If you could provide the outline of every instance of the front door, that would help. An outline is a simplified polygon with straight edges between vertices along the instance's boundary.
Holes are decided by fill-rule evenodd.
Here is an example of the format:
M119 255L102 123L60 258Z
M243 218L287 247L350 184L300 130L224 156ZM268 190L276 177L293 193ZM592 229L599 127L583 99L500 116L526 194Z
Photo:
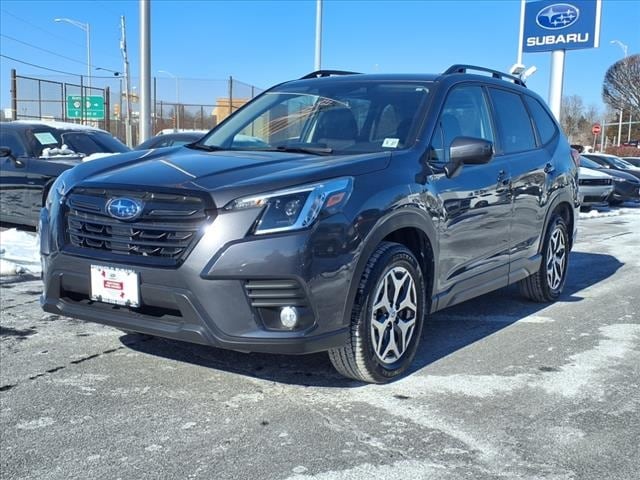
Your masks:
M507 284L508 275L509 245L509 232L511 217L510 167L506 159L494 158L486 165L465 165L457 176L449 179L444 173L437 173L429 179L442 204L441 217L439 223L439 263L436 268L436 291L438 295L438 309ZM448 160L448 151L453 139L459 136L479 138L494 141L494 133L485 92L481 85L459 85L449 92L441 113L431 146L431 159L434 170L440 172Z

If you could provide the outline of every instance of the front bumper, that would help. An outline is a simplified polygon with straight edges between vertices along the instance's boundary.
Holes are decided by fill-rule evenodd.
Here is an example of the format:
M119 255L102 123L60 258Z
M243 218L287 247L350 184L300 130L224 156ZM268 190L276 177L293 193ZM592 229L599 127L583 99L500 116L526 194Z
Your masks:
M605 206L608 204L608 200L613 191L613 185L601 186L590 186L581 185L579 188L579 192L580 202L582 206Z
M640 200L640 187L637 183L625 182L614 182L614 189L611 195L611 199L621 202L628 201L636 201Z
M120 262L105 262L105 258L80 256L66 252L53 238L56 228L50 227L47 211L43 210L41 217L43 275L44 287L41 303L44 311L104 324L125 330L245 352L296 354L324 351L344 344L348 337L347 297L356 256L339 248L335 231L345 232L345 219L338 215L316 225L314 229L293 234L264 236L238 240L233 238L239 223L241 229L252 220L222 215L217 218L179 268L160 268L132 264L125 258ZM91 301L90 265L99 265L134 270L139 277L140 308L132 308ZM290 300L297 303L301 319L301 327L291 330L281 328L275 321L280 307L287 304ZM274 286L266 301L257 301L251 295L251 285L269 286L270 281Z

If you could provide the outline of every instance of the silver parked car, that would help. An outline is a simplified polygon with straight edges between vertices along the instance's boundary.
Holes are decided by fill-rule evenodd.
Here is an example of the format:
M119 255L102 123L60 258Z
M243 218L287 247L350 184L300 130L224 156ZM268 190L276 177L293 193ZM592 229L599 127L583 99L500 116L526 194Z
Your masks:
M605 173L585 167L580 167L579 172L579 196L582 209L589 209L594 206L607 206L609 198L613 191L613 180L611 176Z

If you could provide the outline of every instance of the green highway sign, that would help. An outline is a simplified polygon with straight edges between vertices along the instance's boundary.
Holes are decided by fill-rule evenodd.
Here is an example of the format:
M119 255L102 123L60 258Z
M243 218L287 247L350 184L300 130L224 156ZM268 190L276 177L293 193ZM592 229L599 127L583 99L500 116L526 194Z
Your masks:
M104 98L101 96L67 96L66 113L68 119L80 119L84 118L88 119L101 120L105 119ZM83 110L82 103L83 99L85 103Z

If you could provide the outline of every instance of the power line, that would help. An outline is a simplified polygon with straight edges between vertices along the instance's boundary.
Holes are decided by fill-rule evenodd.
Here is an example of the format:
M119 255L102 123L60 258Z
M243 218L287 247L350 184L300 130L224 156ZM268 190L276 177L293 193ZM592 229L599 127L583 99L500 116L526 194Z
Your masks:
M79 77L87 75L68 72L41 66L18 59L0 53L0 57L6 58L6 59L37 68L44 70L50 71L67 75ZM110 76L102 76L92 75L92 78L97 79L113 79L115 78L118 79L122 77Z
M19 63L27 65L44 70L50 71L67 75L75 76L79 77L83 75L79 74L63 71L45 67L31 63L11 57L0 53L0 57L2 57Z
M78 46L83 46L81 44L70 40L60 35L55 34L48 30L35 24L12 13L3 8L4 9L0 9L2 12L12 17L17 20L22 22L30 26L48 34L49 35L62 40L71 44Z
M86 61L82 61L63 55L57 53L29 43L4 34L0 34L0 37L3 37L13 41L30 47L44 52L76 63L86 65Z

